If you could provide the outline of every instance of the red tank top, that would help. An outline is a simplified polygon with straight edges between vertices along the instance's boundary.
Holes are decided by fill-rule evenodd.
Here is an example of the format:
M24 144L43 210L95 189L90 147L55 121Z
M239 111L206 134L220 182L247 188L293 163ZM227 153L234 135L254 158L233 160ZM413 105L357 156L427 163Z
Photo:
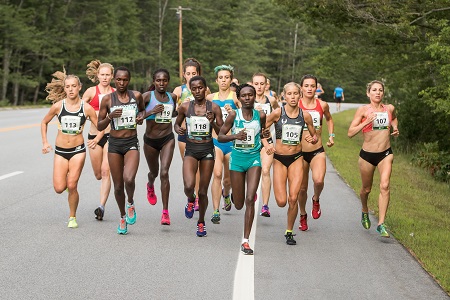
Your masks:
M363 128L362 131L364 133L374 130L381 130L390 129L390 125L392 120L392 115L385 105L381 104L383 111L381 112L375 112L377 114L377 118L371 123L370 123ZM373 112L374 112L374 108L370 105L366 105L367 114L365 115L369 115ZM367 119L366 117L362 119L361 123L362 123Z
M98 111L100 107L101 99L107 94L101 94L97 84L96 88L96 92L95 95L89 103L94 109L96 111ZM109 88L111 88L111 92L113 92L116 90L112 87Z
M316 129L318 129L322 126L323 111L322 107L320 103L320 100L316 99L315 98L316 103L316 107L312 109L306 108L304 106L301 99L299 101L299 106L302 110L310 113L312 117L313 121L313 124ZM307 128L305 125L305 129L307 130Z

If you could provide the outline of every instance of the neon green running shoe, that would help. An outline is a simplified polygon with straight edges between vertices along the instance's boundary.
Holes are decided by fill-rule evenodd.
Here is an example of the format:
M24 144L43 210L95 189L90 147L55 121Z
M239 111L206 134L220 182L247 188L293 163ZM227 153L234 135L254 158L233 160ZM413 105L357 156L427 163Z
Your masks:
M364 212L362 212L362 216L361 221L362 225L365 229L369 229L371 226L371 222L369 218L369 214Z
M220 224L220 213L218 209L214 211L212 216L211 218L211 222L214 224Z
M68 223L68 228L78 228L78 225L75 217L70 217Z
M389 238L390 236L388 232L386 230L384 223L383 223L379 225L378 224L376 231L377 229L377 232L381 235L379 236L384 237Z

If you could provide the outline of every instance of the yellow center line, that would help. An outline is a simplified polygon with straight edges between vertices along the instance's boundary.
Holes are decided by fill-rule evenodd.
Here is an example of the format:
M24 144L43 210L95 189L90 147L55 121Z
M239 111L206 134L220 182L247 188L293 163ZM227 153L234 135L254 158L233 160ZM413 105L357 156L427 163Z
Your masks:
M34 127L38 127L42 124L40 123L36 123L38 124L31 124L18 126L12 127L0 128L0 132L5 132L17 130L30 128ZM57 124L57 122L55 121L51 122L48 124Z

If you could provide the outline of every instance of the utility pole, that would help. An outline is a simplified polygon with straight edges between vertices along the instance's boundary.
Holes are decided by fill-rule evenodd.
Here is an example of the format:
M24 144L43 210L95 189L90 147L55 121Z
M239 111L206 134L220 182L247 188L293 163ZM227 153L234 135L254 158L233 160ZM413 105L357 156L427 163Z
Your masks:
M297 43L298 27L298 23L296 23L294 39L293 56L292 72L292 76L291 80L294 81L295 73L295 67L296 53Z
M179 71L180 81L182 81L183 77L183 70L182 66L183 62L183 58L182 35L182 11L185 10L191 10L191 8L185 8L181 6L176 7L178 8L171 8L169 9L176 10L176 13L179 20Z

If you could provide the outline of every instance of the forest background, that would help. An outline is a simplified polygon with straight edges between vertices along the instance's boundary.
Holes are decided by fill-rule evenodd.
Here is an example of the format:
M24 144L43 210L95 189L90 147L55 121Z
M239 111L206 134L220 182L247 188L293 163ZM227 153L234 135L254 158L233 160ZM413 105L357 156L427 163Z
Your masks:
M118 1L96 0L44 0L8 1L2 0L0 6L0 82L0 106L18 106L43 103L46 96L44 89L52 73L65 67L68 73L79 75L84 85L83 90L93 85L85 76L86 64L94 58L117 66L126 65L132 72L132 88L144 92L151 82L151 73L162 66L171 72L171 89L180 84L178 57L179 16L174 8L181 6L191 10L183 10L183 58L194 57L201 61L204 75L215 91L213 67L222 64L231 64L235 69L235 76L242 82L249 81L254 72L265 72L271 80L272 88L279 93L286 82L299 80L303 74L311 73L317 76L325 91L324 99L331 102L334 88L339 84L345 89L345 101L366 103L366 84L373 79L382 80L386 86L385 101L396 106L400 123L401 134L395 146L405 152L416 153L415 162L428 168L436 178L448 182L450 177L450 121L450 4L448 0L398 1L376 0L196 0L126 0Z

